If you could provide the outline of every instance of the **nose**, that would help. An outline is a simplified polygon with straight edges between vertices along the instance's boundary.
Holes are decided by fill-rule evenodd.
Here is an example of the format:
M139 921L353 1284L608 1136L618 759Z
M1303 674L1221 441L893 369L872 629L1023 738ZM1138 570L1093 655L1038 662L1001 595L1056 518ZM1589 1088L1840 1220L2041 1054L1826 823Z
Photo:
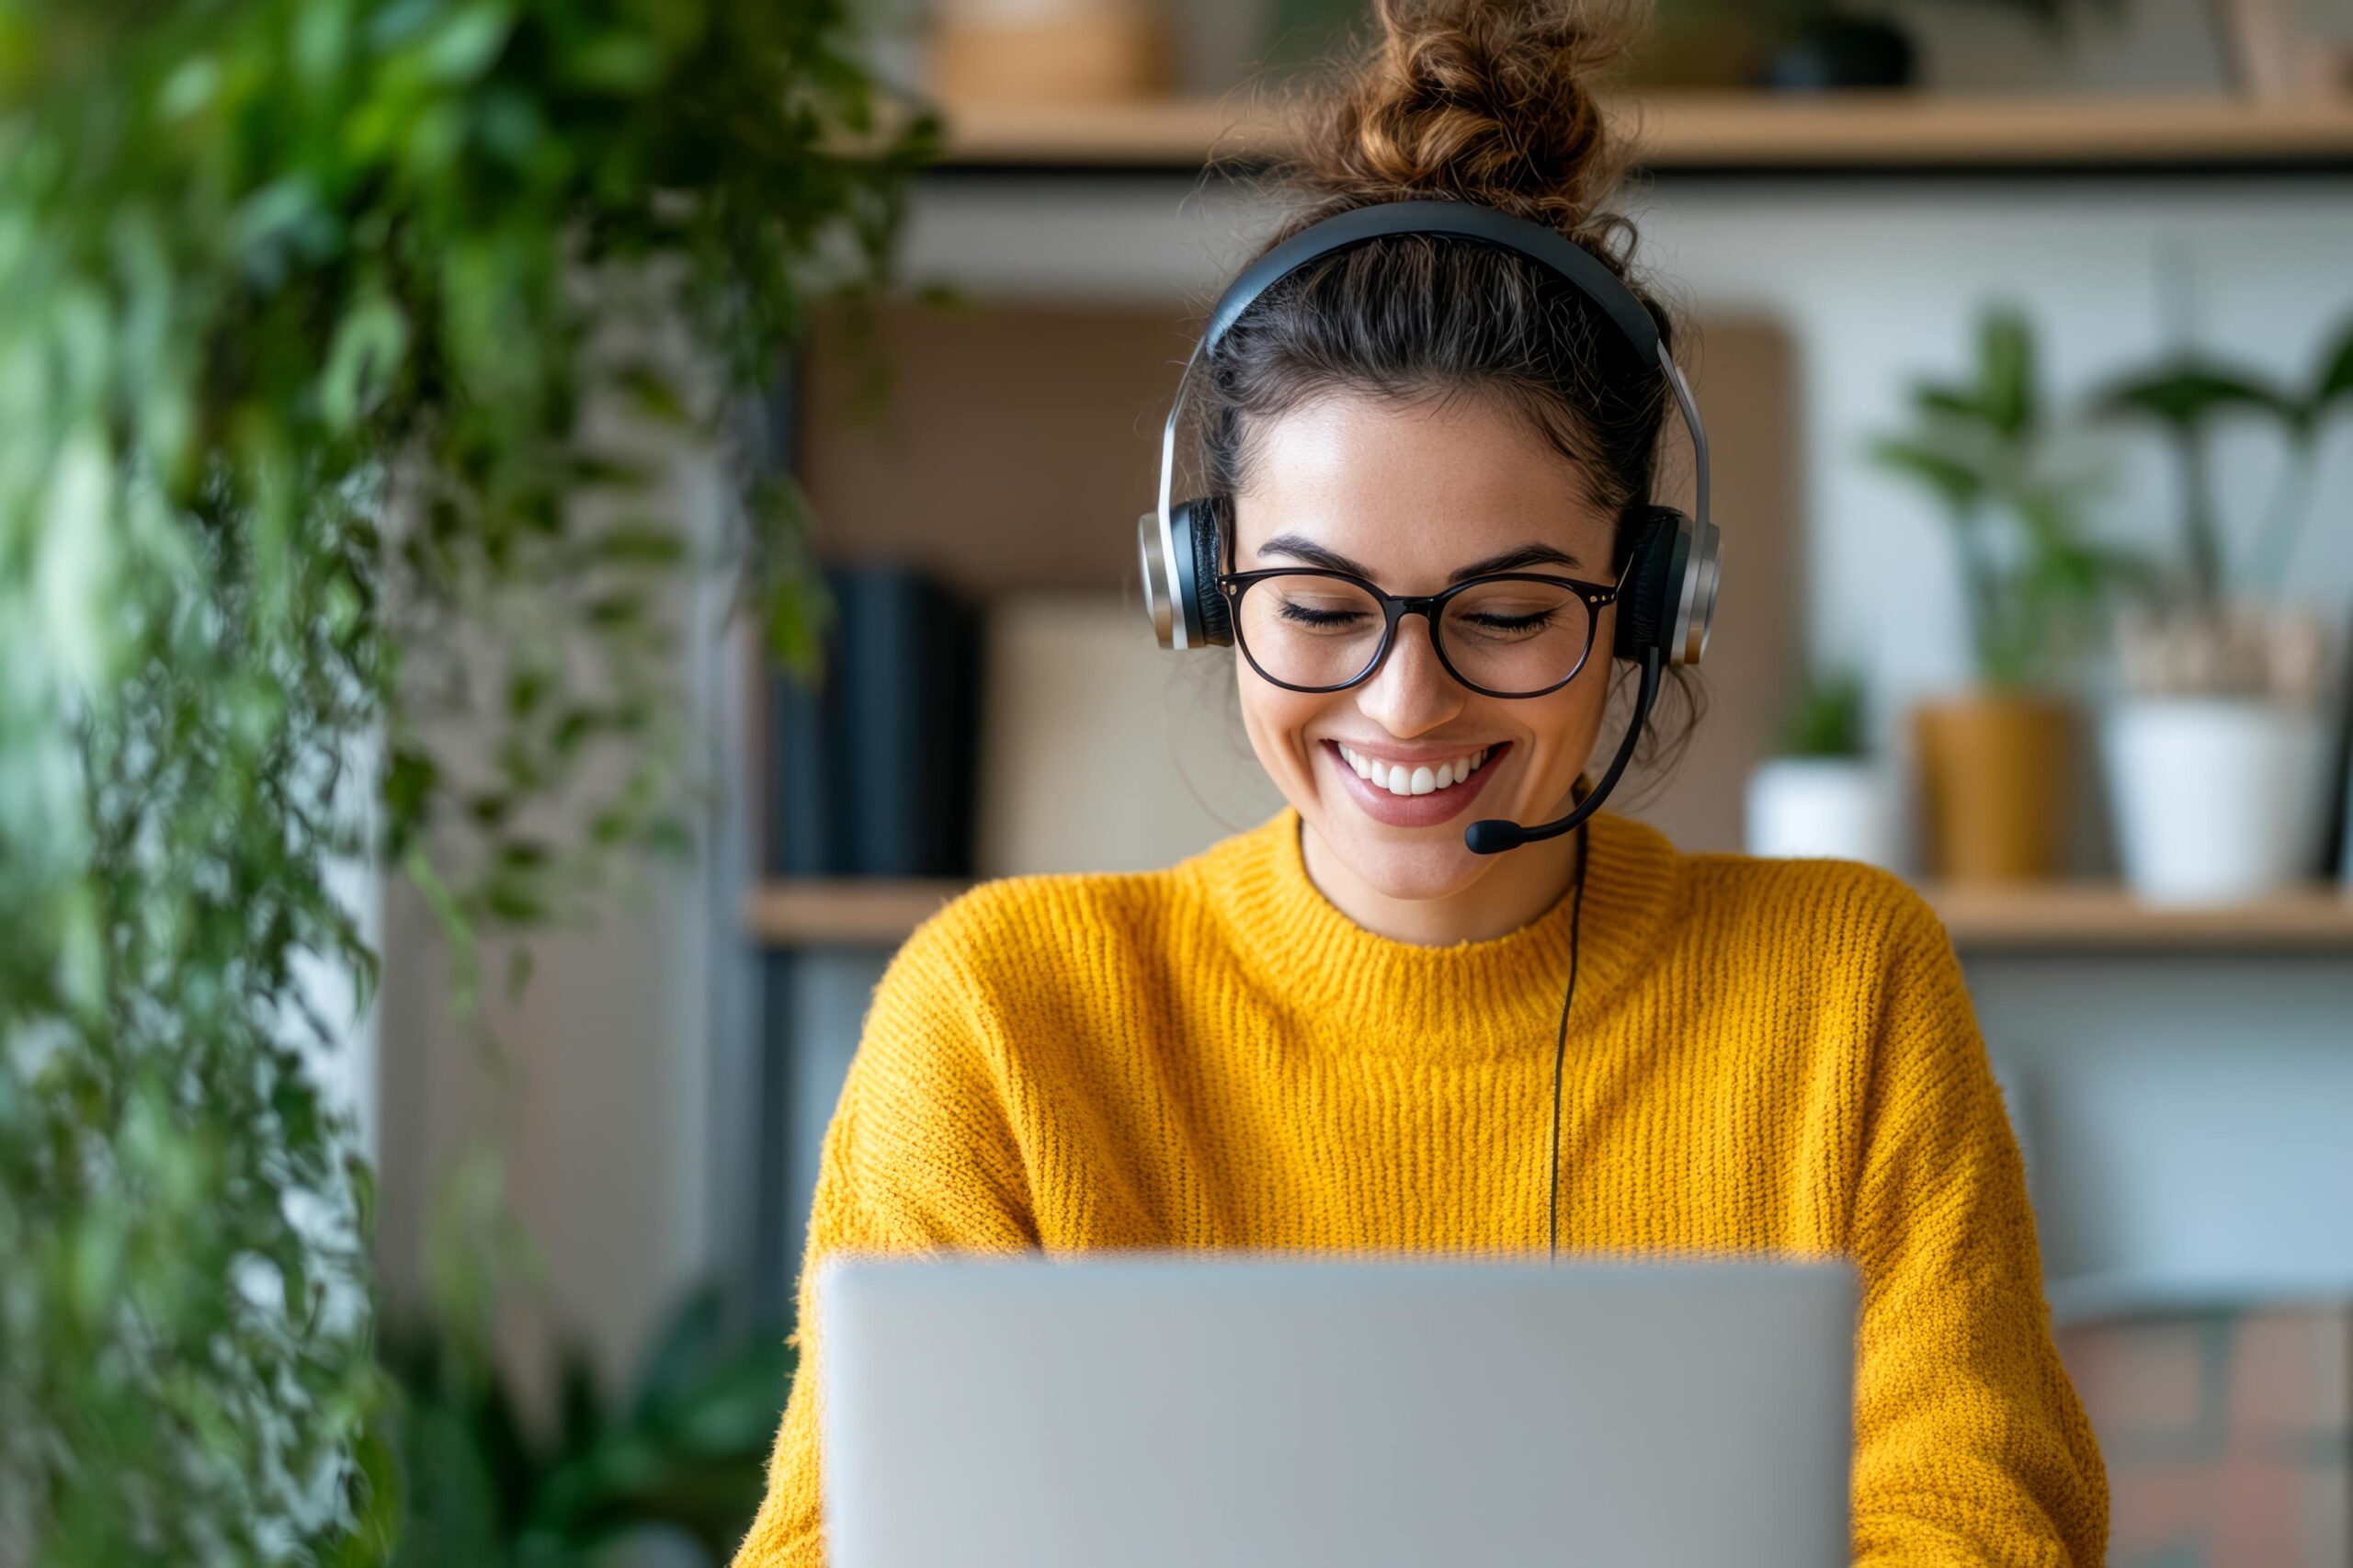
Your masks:
M1438 661L1428 618L1415 611L1402 615L1395 635L1379 668L1357 687L1358 709L1396 736L1406 739L1449 722L1460 711L1468 694Z

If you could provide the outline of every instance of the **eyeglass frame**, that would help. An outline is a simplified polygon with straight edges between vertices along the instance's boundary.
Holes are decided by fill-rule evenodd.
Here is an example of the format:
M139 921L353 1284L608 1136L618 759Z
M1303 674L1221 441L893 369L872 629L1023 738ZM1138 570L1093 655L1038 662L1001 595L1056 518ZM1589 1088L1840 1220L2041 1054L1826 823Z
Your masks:
M1395 644L1397 625L1407 613L1422 613L1438 659L1449 676L1474 693L1505 699L1532 699L1548 695L1573 681L1589 660L1598 630L1598 611L1618 600L1633 563L1631 553L1613 585L1550 574L1520 572L1491 574L1461 580L1433 595L1394 595L1357 574L1320 567L1276 567L1217 574L1216 582L1228 602L1228 614L1236 645L1259 676L1285 689L1310 694L1329 694L1359 686L1380 668ZM1441 629L1444 606L1450 598L1472 587L1499 581L1533 581L1573 590L1587 609L1587 632L1585 645L1570 673L1550 686L1529 692L1502 692L1480 686L1461 674L1446 651ZM1275 677L1261 665L1248 647L1239 607L1242 595L1257 581L1284 575L1305 575L1337 579L1358 586L1374 597L1382 608L1385 621L1381 642L1364 668L1347 680L1332 686L1302 686Z

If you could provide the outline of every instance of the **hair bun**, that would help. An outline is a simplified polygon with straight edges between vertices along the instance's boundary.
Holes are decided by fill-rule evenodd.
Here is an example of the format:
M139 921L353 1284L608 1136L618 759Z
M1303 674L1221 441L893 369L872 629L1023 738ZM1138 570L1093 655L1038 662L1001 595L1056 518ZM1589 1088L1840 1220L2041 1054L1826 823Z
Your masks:
M1292 179L1328 210L1410 198L1448 197L1493 206L1573 233L1596 217L1630 161L1611 137L1593 88L1597 78L1640 43L1651 7L1615 0L1375 0L1372 36L1324 80L1307 117L1306 135L1286 165Z

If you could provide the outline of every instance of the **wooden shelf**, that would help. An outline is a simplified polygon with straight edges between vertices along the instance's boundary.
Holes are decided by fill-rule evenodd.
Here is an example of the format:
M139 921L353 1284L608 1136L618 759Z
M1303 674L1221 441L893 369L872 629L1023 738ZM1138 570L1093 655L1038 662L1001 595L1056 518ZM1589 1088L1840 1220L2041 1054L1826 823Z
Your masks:
M2017 887L1923 886L1922 891L1943 920L1957 948L1966 950L2047 952L2109 951L2321 950L2353 954L2353 895L2321 885L2237 903L2209 906L2160 906L2144 903L2112 883L2062 883Z
M746 906L746 922L751 934L765 946L780 947L829 944L896 947L924 919L972 884L954 879L844 878L773 881L754 889Z
M2306 166L2353 172L2353 97L2265 103L2213 94L1958 96L1904 91L1851 90L1820 95L1722 91L1619 96L1607 104L1613 124L1640 144L1647 169L1748 171L1972 169ZM1290 134L1281 114L1235 95L1221 99L1176 99L1100 106L948 105L949 165L1197 169L1211 153L1258 159L1281 149Z
M2311 951L2353 954L2353 895L2322 886L2227 906L2184 908L2150 906L2109 883L2062 883L2022 887L1925 886L1922 891L1963 951L2075 953L2109 951L2229 952ZM773 881L756 890L746 908L746 927L756 941L774 947L813 945L897 946L919 922L972 884L955 880L838 879Z

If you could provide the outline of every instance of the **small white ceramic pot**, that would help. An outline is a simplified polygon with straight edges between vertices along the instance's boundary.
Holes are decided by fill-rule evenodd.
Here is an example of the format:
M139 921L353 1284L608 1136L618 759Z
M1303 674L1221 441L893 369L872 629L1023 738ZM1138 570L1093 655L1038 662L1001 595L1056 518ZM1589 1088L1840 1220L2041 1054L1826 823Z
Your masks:
M1745 800L1745 846L1749 854L1779 858L1832 858L1864 861L1896 870L1897 841L1893 790L1885 770L1877 762L1855 757L1775 757L1757 765L1748 778Z
M2137 896L2171 904L2221 903L2249 899L2311 878L2324 819L2324 725L2313 706L2228 698L2131 698L2117 702L2103 718L2103 751L2125 881Z

